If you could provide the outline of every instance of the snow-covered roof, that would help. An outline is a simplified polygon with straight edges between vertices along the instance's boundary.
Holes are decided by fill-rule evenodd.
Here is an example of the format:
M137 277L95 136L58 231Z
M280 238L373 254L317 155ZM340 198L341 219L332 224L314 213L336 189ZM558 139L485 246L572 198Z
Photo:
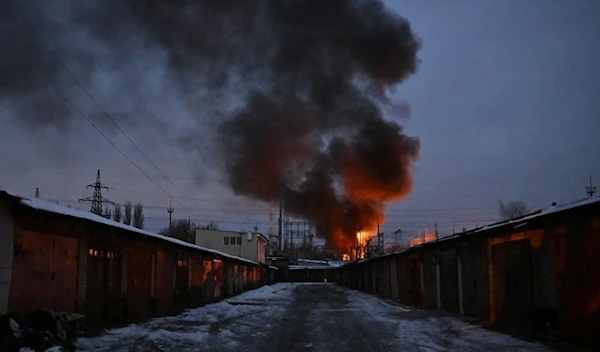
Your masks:
M287 258L283 256L269 256L267 257L266 258L266 259L275 260L286 260Z
M195 245L190 243L166 236L144 230L108 219L92 213L46 201L38 198L29 198L21 196L16 193L0 189L0 193L3 192L10 196L19 199L21 204L30 208L51 213L83 219L98 223L151 237L176 244L182 246L207 252L215 254L221 257L224 257L256 265L260 265L260 263L247 259L235 256L212 249Z
M519 225L524 225L527 221L569 210L598 203L600 203L600 197L590 197L587 198L564 204L557 205L541 209L511 220L507 220L484 226L471 230L440 238L434 241L427 242L392 253L382 256L345 262L341 265L346 265L354 263L361 263L367 261L379 259L386 257L395 255L434 243L438 243L484 232L493 229L512 224L516 227Z
M304 259L298 258L297 260L298 262L315 263L326 265L328 265L328 261L326 260L322 260L308 259Z
M507 220L484 226L465 232L454 235L443 237L435 241L429 242L430 243L440 242L464 236L483 232L508 225L524 225L527 221L569 210L589 205L596 203L600 203L600 197L591 197L583 199L564 204L557 205L541 209L511 220ZM420 246L427 244L423 242Z
M306 259L302 259L300 258L296 260L299 265L304 263L311 264L315 264L312 266L318 266L333 267L337 267L341 266L344 262L329 260L322 260Z

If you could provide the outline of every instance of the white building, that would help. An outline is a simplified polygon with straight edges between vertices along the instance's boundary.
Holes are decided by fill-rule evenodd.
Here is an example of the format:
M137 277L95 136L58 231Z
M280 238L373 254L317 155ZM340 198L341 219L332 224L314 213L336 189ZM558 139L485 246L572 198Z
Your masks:
M204 229L196 229L195 240L195 244L201 246L217 250L225 253L261 263L266 263L266 250L268 242L266 237L259 233Z

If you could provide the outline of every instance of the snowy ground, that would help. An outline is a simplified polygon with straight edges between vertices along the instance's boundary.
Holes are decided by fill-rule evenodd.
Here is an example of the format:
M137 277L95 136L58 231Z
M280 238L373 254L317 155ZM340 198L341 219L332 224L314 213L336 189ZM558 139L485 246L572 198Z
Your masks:
M486 351L549 351L544 347L469 325L455 318L435 316L426 311L406 309L359 292L345 289L332 284L276 284L245 293L221 302L185 312L179 316L158 318L145 323L107 331L104 335L93 338L82 338L77 341L78 350L85 351L242 351L246 352L273 351L358 351Z

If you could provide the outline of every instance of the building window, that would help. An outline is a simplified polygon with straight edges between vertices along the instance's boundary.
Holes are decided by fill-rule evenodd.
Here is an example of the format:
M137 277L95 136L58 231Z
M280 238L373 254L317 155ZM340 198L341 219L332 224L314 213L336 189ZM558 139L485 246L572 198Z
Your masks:
M224 246L240 246L242 243L242 238L239 236L235 237L231 236L228 236L223 238L223 242Z

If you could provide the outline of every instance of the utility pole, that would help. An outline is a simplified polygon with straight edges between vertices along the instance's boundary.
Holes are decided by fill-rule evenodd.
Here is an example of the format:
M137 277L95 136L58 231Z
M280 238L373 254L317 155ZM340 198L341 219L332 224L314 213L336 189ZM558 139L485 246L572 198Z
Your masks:
M592 177L590 173L589 179L590 185L585 187L587 193L589 197L593 197L593 196L597 191L596 185L595 187L592 182Z
M303 250L306 250L307 242L307 221L304 221L303 226L303 240L302 242Z
M170 231L172 227L172 215L174 211L173 207L172 209L172 204L170 200L169 208L167 208L167 211L169 215L169 225L168 223L169 231Z
M39 189L40 188L36 187L35 194L35 198L39 198Z
M380 225L378 222L377 227L377 241L378 253L380 256L383 251L382 244L382 237L380 231Z
M395 237L394 242L395 247L397 247L398 243L401 249L402 247L402 241L401 234L402 236L402 231L401 229L397 229L394 233ZM398 241L398 239L400 236L400 241Z
M108 190L108 187L102 185L100 178L100 169L97 172L97 177L95 182L86 186L87 189L93 188L93 196L84 198L77 200L80 202L91 202L91 207L90 211L95 214L102 216L103 214L103 203L106 203L114 205L115 203L105 198L103 198L101 193L102 189Z
M282 240L283 240L282 236L283 216L283 191L285 183L285 179L283 177L277 184L278 189L279 203L279 209L278 230L278 238L279 248L281 251L283 245Z
M258 233L259 228L257 222L255 222L254 231L254 233Z

